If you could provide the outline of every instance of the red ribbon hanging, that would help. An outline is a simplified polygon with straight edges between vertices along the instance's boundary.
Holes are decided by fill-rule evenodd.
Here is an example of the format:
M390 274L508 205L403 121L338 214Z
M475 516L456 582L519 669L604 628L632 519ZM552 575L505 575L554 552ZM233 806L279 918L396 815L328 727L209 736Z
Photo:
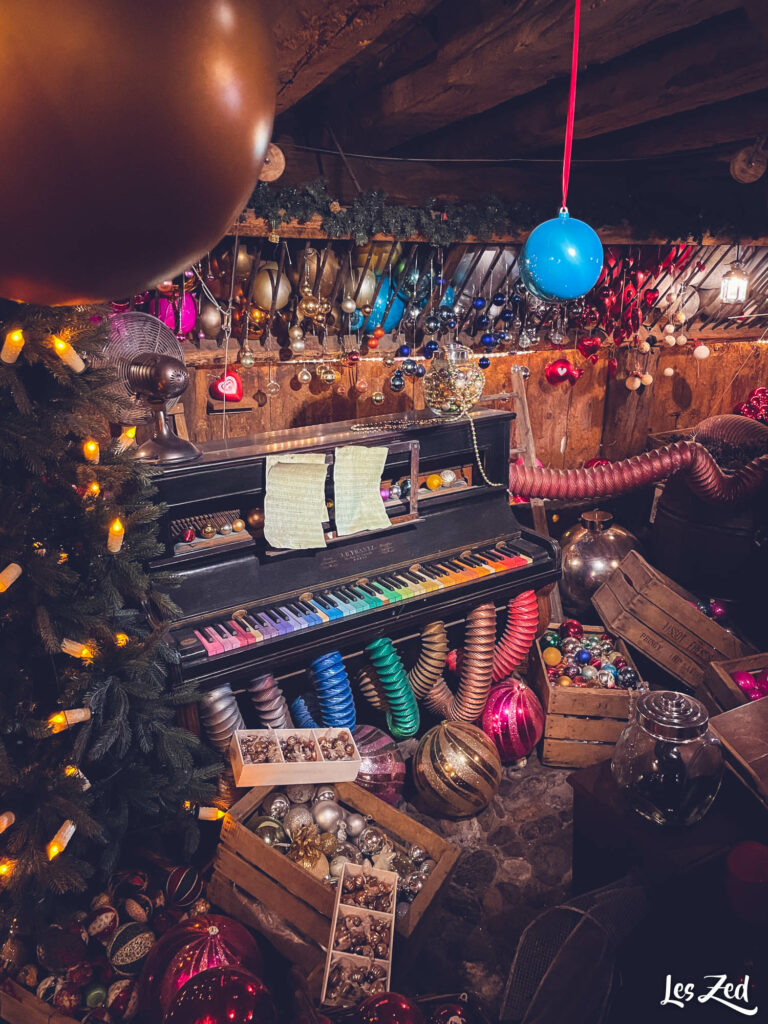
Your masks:
M562 176L562 209L567 209L567 197L570 172L571 156L574 128L575 105L578 65L580 14L580 0L575 0L571 72L565 140Z

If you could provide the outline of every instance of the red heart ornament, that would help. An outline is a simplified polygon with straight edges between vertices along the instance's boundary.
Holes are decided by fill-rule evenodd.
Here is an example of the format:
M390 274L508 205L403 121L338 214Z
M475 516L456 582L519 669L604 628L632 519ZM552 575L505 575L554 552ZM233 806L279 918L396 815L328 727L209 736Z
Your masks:
M659 290L656 288L647 288L644 293L644 302L649 307L653 306L659 298Z
M601 340L598 336L583 337L578 341L577 346L578 351L585 359L596 360L597 354L601 345Z
M243 385L242 380L237 372L231 368L226 368L222 376L210 384L210 394L215 400L237 402L241 401L243 394Z

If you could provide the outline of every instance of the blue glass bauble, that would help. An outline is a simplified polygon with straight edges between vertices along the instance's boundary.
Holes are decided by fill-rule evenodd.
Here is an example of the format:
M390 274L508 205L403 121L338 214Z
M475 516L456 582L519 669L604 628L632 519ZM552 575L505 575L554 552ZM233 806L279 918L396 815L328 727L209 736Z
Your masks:
M422 363L418 363L414 372L416 377L421 377L425 376L426 370Z
M478 310L484 309L486 305L486 300L478 295L473 301L473 307Z
M589 650L581 649L577 651L575 656L577 661L581 664L588 664L591 658L591 654Z
M495 337L497 341L501 342L507 340L507 332L502 330L495 333Z
M503 306L506 300L506 298L502 293L498 293L493 296L493 305L498 306Z
M428 341L424 344L424 348L425 352L435 353L439 348L439 343L433 339Z
M515 317L514 311L508 309L504 309L500 315L502 320L507 323L513 321Z
M496 344L496 341L493 334L488 333L484 333L481 337L481 343L488 346L492 346Z
M425 350L423 354L423 358L426 360L431 360L434 358L435 354L433 351L429 351Z
M597 283L603 264L603 248L597 233L584 222L570 217L566 210L562 210L557 217L546 221L536 227L527 238L520 257L520 276L526 288L539 298L549 301L566 301L585 295Z
M402 357L406 357L411 354L411 350L410 346L406 345L401 345L397 350L397 355Z
M447 324L448 328L453 329L457 328L457 320L455 319L451 319Z
M390 379L390 387L395 392L400 392L405 389L406 384L405 379L400 372L395 372Z
M417 364L413 359L406 359L403 363L401 368L401 372L409 376L413 376L416 370Z
M486 356L481 356L478 361L478 366L482 369L487 369L490 365L490 359Z
M440 276L436 278L436 285L441 286L445 283L445 279L441 276Z
M385 318L384 314L388 305L392 289L390 282L387 278L382 278L378 293L370 314L362 326L364 331L371 334L376 327L381 326L388 333L394 331L399 324L405 310L406 298L402 293L396 293ZM353 323L352 329L357 330L359 326Z
M487 327L490 323L490 317L486 314L481 314L476 317L476 323L478 327L483 328Z

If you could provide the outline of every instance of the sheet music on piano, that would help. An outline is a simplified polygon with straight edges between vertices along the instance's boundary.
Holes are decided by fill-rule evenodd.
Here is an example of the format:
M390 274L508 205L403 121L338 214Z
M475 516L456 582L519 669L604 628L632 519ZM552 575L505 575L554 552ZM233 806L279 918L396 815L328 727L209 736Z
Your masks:
M337 536L341 537L365 531L386 529L391 526L380 491L382 475L389 450L386 446L370 447L353 445L336 448L334 462L334 517Z
M266 462L266 491L264 499L264 538L273 548L294 550L326 547L323 524L327 517L325 498L325 484L327 469L325 454L320 453L287 453L279 456L268 456Z

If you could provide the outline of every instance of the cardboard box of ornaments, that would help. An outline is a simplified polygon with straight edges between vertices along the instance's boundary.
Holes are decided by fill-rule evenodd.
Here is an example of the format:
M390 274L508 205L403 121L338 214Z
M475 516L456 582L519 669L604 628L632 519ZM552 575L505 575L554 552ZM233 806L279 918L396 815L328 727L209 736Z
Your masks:
M543 764L554 767L585 767L611 757L615 744L628 721L634 691L619 688L609 689L600 686L580 687L563 687L550 681L543 655L541 640L536 639L529 661L528 682L539 698L546 713L546 717L541 756ZM624 642L615 637L614 647L631 668L636 668ZM606 630L601 626L584 625L584 636L600 636ZM557 631L560 623L550 623L547 631Z
M268 845L248 827L248 822L259 814L264 800L276 787L255 787L229 809L224 819L208 893L210 899L232 916L243 916L243 901L237 897L237 889L254 898L318 946L317 964L324 966L335 902L335 890L280 851ZM343 782L334 784L338 801L344 808L368 817L391 837L396 849L407 850L414 846L420 846L435 864L404 916L396 921L396 954L406 960L415 954L425 933L425 922L435 911L441 892L460 854L460 849L355 783ZM316 983L319 992L322 970Z

